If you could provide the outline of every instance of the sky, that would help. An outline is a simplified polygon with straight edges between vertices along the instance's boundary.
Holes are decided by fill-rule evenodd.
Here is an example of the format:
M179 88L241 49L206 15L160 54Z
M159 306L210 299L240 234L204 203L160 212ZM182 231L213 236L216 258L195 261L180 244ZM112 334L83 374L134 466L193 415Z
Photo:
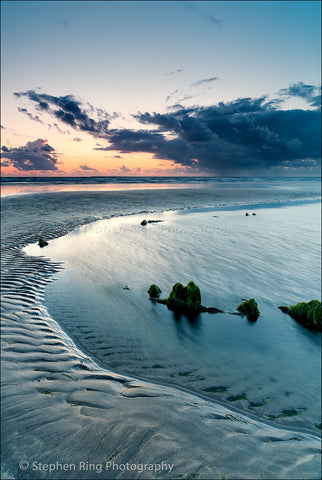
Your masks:
M23 1L1 1L1 172L3 176L89 176L96 175L165 176L170 175L227 176L315 176L320 174L321 160L321 3L316 1Z

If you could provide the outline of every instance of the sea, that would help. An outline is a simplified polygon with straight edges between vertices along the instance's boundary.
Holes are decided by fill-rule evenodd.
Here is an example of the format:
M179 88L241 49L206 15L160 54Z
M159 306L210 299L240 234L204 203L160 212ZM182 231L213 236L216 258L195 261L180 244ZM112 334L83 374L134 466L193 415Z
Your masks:
M278 307L321 298L321 285L320 178L306 178L161 177L155 178L130 177L52 178L37 180L31 177L23 179L4 179L5 196L27 193L43 192L70 191L70 187L84 191L114 190L113 186L120 190L142 190L140 208L120 209L120 214L84 225L71 231L65 236L51 240L46 248L41 250L36 243L23 248L26 254L47 257L56 262L63 262L64 267L45 289L45 304L49 313L88 355L110 369L166 385L176 386L266 420L319 433L321 428L321 333L308 330L280 311ZM164 305L150 301L147 291L152 282L162 289L161 297L166 299L176 281L185 284L192 280L200 287L203 305L224 311L216 314L202 313L192 318L175 314ZM256 299L261 315L255 323L237 314L236 308L244 299ZM165 208L166 188L178 190L178 199L185 195L184 207ZM191 188L209 192L207 204L191 206L188 198ZM164 190L158 208L151 209L144 192L150 188ZM159 221L142 227L142 219ZM97 198L89 197L95 211Z

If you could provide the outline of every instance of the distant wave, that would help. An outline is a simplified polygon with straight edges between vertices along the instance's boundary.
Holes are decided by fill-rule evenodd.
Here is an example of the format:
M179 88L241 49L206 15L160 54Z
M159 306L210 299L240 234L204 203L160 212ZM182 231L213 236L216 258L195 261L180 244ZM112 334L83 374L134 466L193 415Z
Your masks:
M24 184L49 184L53 185L58 184L129 184L143 183L152 184L181 184L222 183L241 182L239 183L256 182L274 182L297 181L316 181L320 177L201 177L185 177L181 176L161 177L139 177L135 176L131 177L105 176L77 177L1 177L1 184L23 185Z

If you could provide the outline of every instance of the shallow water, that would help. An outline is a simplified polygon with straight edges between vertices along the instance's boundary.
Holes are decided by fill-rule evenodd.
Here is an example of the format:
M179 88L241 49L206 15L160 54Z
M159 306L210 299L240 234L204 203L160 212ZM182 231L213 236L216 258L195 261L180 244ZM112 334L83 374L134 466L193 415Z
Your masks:
M65 261L67 268L57 275L57 280L47 287L45 300L51 315L89 352L105 364L117 370L162 382L176 384L277 422L311 429L317 433L316 424L320 423L320 357L321 334L307 330L278 310L277 306L320 298L320 205L312 203L298 206L252 208L249 213L256 212L256 216L245 217L245 209L220 209L190 210L149 215L148 219L163 219L162 223L140 226L143 215L103 220L53 241L41 253L57 261ZM256 323L249 323L247 319L227 313L212 315L204 313L195 319L177 318L165 306L149 301L146 291L151 283L158 283L166 297L176 281L186 282L193 280L201 287L203 304L232 312L243 298L255 297L262 315ZM33 244L26 249L27 253L39 255L40 248ZM131 290L122 290L126 284Z

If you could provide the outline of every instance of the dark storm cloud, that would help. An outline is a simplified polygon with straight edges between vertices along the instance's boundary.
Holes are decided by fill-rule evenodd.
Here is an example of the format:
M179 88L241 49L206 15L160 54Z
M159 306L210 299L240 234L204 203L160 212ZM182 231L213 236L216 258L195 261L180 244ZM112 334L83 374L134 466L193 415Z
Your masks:
M31 113L25 108L18 107L18 111L24 114L30 119L39 123L43 123L37 114L35 117L32 113Z
M86 165L79 165L79 168L84 171L90 171L97 172L98 170L94 168L90 167L89 167Z
M81 102L75 99L74 95L69 95L57 97L51 95L38 93L33 90L29 90L25 92L17 92L13 94L17 97L27 97L30 101L34 103L38 111L47 112L53 115L64 123L75 129L87 132L97 137L106 136L110 122L108 118L108 114L101 109L94 110L94 112L98 118L97 120L89 116L88 111L83 107Z
M209 78L201 79L201 80L193 82L191 85L192 86L198 86L208 84L213 82L219 79L219 77L211 77Z
M265 169L275 166L319 166L321 155L320 133L321 125L320 111L314 110L279 110L280 99L268 101L267 96L255 99L247 98L207 107L182 108L168 114L148 113L140 113L134 117L143 124L158 126L158 131L140 130L131 135L131 131L116 131L109 137L110 149L124 152L137 151L152 152L156 158L165 158L184 165L195 166L197 160L198 167L205 170L221 171L245 169ZM176 137L169 139L169 133Z
M198 167L198 171L235 174L242 170L266 170L272 167L319 167L321 157L321 116L318 108L312 109L321 88L298 83L280 91L279 98L271 99L267 96L256 98L242 98L205 107L195 106L187 108L178 103L169 113L138 113L133 117L146 127L140 130L124 129L108 129L109 120L103 118L107 113L100 109L96 115L104 120L94 120L87 114L97 110L89 104L86 111L81 104L71 95L63 97L55 97L30 91L15 95L26 96L36 104L38 110L44 110L76 130L83 130L92 135L105 140L107 145L97 144L95 150L114 151L121 153L144 152L152 154L157 159L171 160L176 164L193 168ZM301 109L282 110L283 102L288 95L299 96L305 99L312 108L305 110Z
M317 107L321 107L321 86L319 87L314 86L305 84L303 82L299 82L289 86L287 89L283 89L279 91L279 95L295 96L300 97L304 99L312 106Z
M2 157L9 161L11 165L21 171L39 170L40 171L49 171L58 170L56 165L57 161L57 155L54 148L47 144L44 144L43 140L39 139L32 142L28 142L26 145L15 148L8 148L5 146L1 147L3 152Z

